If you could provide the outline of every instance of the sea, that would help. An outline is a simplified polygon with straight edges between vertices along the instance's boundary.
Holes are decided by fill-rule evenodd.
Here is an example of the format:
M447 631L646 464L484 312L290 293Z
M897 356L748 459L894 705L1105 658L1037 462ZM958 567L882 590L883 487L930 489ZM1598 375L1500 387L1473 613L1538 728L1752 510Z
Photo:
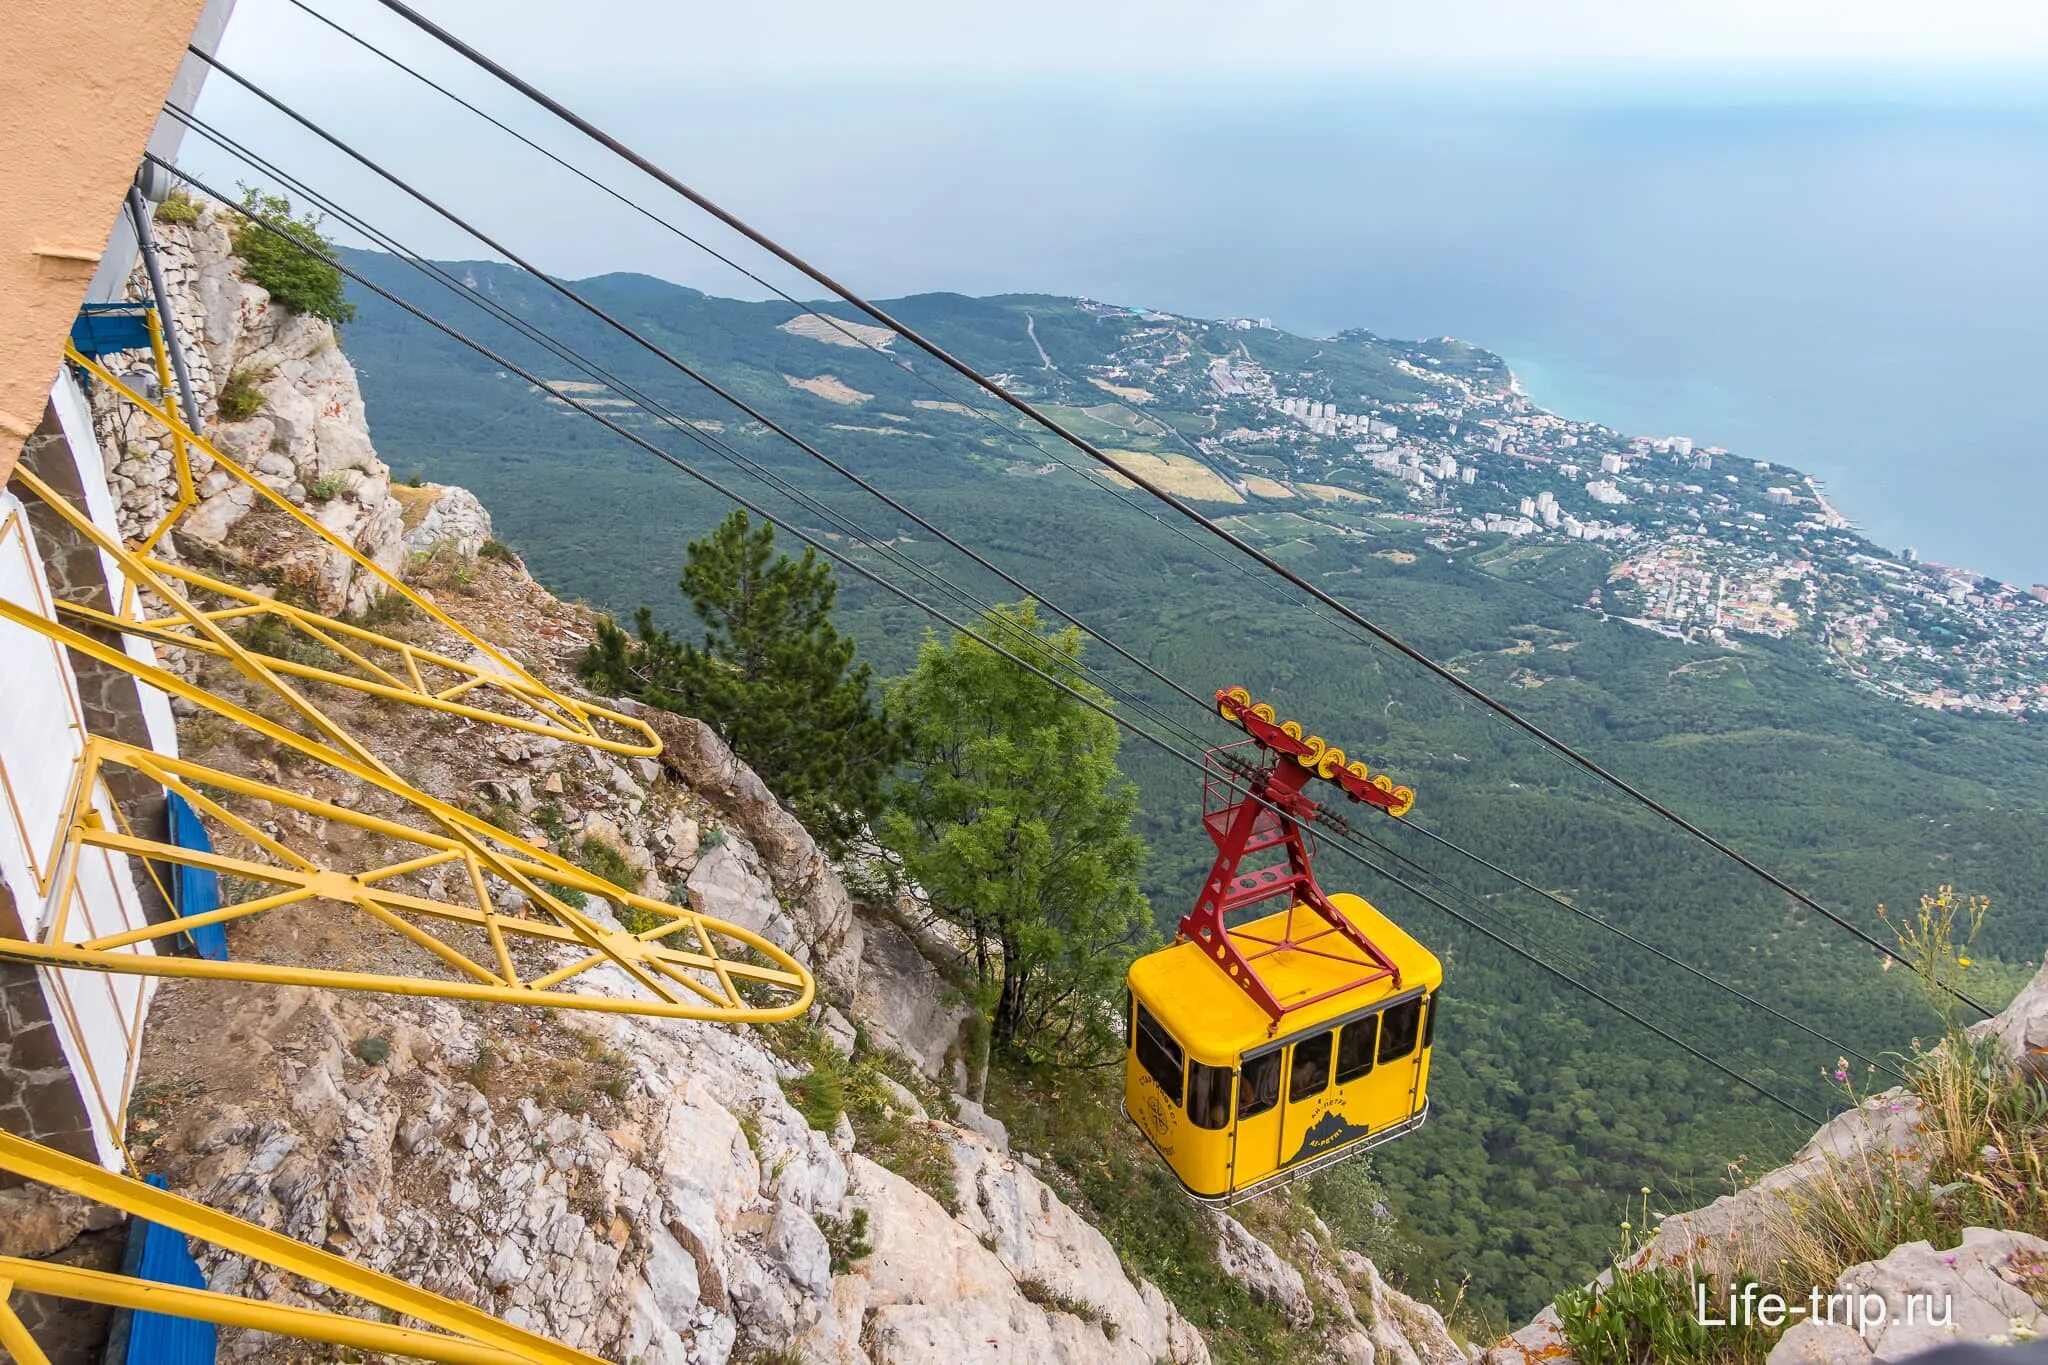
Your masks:
M561 92L697 186L872 297L938 290L1073 294L1203 316L1249 316L1317 336L1357 327L1396 337L1455 336L1504 354L1532 399L1560 413L1784 463L1822 478L1837 506L1881 544L2025 584L2048 574L2048 80L1697 78L1532 87L1480 79L1237 84L1136 74L1081 82L636 82ZM760 287L415 89L301 93L306 106L568 276L633 269L723 294L758 298ZM818 292L544 121L498 97L495 110L690 224L700 237L801 296ZM329 156L333 183L440 255L479 255ZM222 120L319 175L324 155L249 104L208 93Z

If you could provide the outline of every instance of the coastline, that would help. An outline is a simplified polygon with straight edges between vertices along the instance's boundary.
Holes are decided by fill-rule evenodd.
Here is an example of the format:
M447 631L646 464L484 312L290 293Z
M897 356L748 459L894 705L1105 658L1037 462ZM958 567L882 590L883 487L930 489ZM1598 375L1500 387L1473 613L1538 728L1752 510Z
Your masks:
M1887 533L1874 530L1842 510L1842 492L1830 492L1830 485L1847 485L1849 501L1859 497L1854 469L1842 468L1823 476L1789 461L1758 456L1702 438L1698 448L1724 450L1730 459L1764 460L1798 478L1810 489L1824 516L1837 526L1854 531L1882 553L1905 563L1905 546L1912 545L1925 557L1958 566L1964 572L2021 588L2036 580L2032 576L2010 577L1965 566L1972 556L1960 529L1893 527ZM1600 423L1626 435L1652 435L1656 433L1596 412L1601 405L1572 387L1570 367L1553 366L1539 359L1510 359L1506 353L1496 351L1509 370L1511 391L1538 410L1571 420ZM2042 569L2038 578L2048 582L2048 568ZM1555 401L1546 401L1538 392L1548 392ZM1875 496L1875 489L1865 488L1864 496ZM1907 519L1894 515L1893 522Z

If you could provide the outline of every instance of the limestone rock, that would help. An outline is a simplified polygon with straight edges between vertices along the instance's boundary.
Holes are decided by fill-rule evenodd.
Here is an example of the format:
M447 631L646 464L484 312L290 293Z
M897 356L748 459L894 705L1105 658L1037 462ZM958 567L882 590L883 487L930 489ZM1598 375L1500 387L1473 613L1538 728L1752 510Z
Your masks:
M2017 1232L1968 1228L1955 1249L1941 1253L1925 1241L1902 1244L1880 1260L1852 1266L1840 1276L1822 1313L1790 1328L1769 1355L1769 1365L1853 1365L1857 1362L1904 1360L1956 1341L2004 1343L2048 1334L2048 1315L2027 1289L2048 1262L2048 1241Z
M980 1104L964 1096L958 1096L955 1100L956 1118L961 1125L973 1131L998 1152L1009 1153L1009 1140L1007 1130L1004 1124L986 1111Z
M1767 1358L1767 1365L1858 1365L1871 1359L1871 1350L1854 1327L1820 1321L1801 1321L1786 1330Z
M1440 1312L1393 1289L1369 1259L1347 1251L1341 1254L1353 1282L1363 1281L1366 1299L1367 1337L1375 1350L1366 1360L1376 1360L1385 1365L1449 1365L1467 1360L1467 1352L1453 1338ZM1349 1296L1332 1295L1344 1307Z
M793 1202L779 1202L767 1234L766 1245L775 1259L798 1287L817 1297L828 1295L831 1289L830 1248L813 1216Z
M241 277L232 249L231 215L217 205L203 204L198 222L189 226L155 225L173 326L184 344L208 439L343 541L388 573L398 570L404 554L401 508L389 493L389 472L373 448L358 380L329 323L276 306L261 287ZM309 588L323 611L359 610L381 591L374 578L339 550L302 537L282 547L273 541L251 549L267 569ZM177 485L166 433L151 431L147 445L109 464L116 469L117 520L124 536L140 536L172 506ZM192 470L203 500L181 519L169 543L173 550L181 536L216 546L223 543L260 502L255 488L232 478L209 457L194 451ZM262 398L257 413L229 422L219 411L219 394L237 374ZM112 395L100 394L94 404L103 438L118 452L130 447ZM128 283L131 297L148 297L147 280L138 268Z
M1480 1358L1482 1365L1535 1365L1540 1362L1568 1365L1574 1359L1565 1341L1560 1318L1554 1305L1546 1305L1530 1323L1492 1346Z
M116 1210L64 1192L29 1186L0 1189L0 1256L32 1258L46 1257L72 1243L81 1234L115 1226L126 1217Z
M974 1016L972 1009L925 948L903 926L887 919L867 922L862 943L859 986L853 1001L853 1012L873 1035L912 1059L926 1075L949 1079L958 1090L966 1088L966 1056Z
M779 904L771 884L747 866L734 842L730 841L702 855L688 878L691 906L701 912L747 928L785 949L806 957L808 946L789 913Z
M1853 1267L1840 1278L1836 1291L1883 1296L1886 1323L1875 1331L1824 1321L1803 1321L1785 1333L1770 1358L1774 1365L1903 1358L1949 1340L1983 1341L2008 1336L2018 1321L2021 1330L2048 1333L2048 1317L2018 1287L2013 1265L2038 1266L2048 1259L2048 1243L2019 1234L1966 1228L1959 1248L1939 1253L1923 1242L1902 1245L1880 1260ZM1678 1266L1722 1280L1782 1261L1784 1229L1832 1167L1868 1165L1917 1185L1927 1179L1923 1105L1915 1094L1895 1087L1824 1123L1788 1164L1766 1174L1749 1187L1697 1210L1666 1218L1643 1255L1644 1262ZM1972 1028L1973 1035L1993 1038L2014 1064L2039 1071L2048 1052L2048 966L1999 1015ZM1499 1365L1568 1359L1553 1305L1526 1327L1492 1347L1482 1359ZM1905 1294L1931 1292L1955 1306L1952 1327L1904 1322Z
M670 845L671 855L677 862L692 861L698 856L701 839L701 829L698 821L678 811L671 816L665 829Z
M1109 1242L1009 1150L1002 1124L967 1102L957 1124L930 1116L914 1094L889 1082L896 1119L942 1134L958 1175L960 1213L858 1155L850 1119L816 1132L783 1092L800 1068L771 1052L768 1031L697 1022L270 987L224 992L172 979L155 996L144 1072L204 1069L201 1084L150 1154L176 1187L213 1206L499 1315L609 1360L720 1365L735 1353L862 1365L959 1359L1205 1363L1206 1343L1155 1285L1129 1278ZM693 904L751 928L816 965L821 1024L843 1049L856 1035L898 1044L929 1073L964 1081L969 1007L955 998L944 945L894 923L857 917L843 879L802 826L705 725L631 706L652 720L668 746L661 769L391 707L377 734L437 796L559 810L566 828L614 847L642 877L688 875ZM287 313L234 271L225 213L209 205L194 228L163 228L174 315L221 449L373 562L395 570L407 548L400 501L372 444L355 375L324 322ZM280 570L333 611L362 607L372 590L360 567L266 513L256 492L205 460L193 470L206 496L173 536L218 545L217 561ZM563 686L589 622L527 580L490 573L475 591L505 593L507 647ZM124 532L146 530L175 488L167 445L144 439L111 464ZM288 1303L316 1302L321 1293L287 1273L212 1249L201 1260L213 1288ZM462 489L441 489L413 519L414 549L489 536L488 516ZM0 1191L0 1227L31 1255L103 1213L47 1202L48 1216L23 1216ZM243 421L217 421L219 392L238 370L264 401ZM874 1250L835 1276L832 1245L861 1209ZM574 965L580 949L536 944L522 970ZM309 952L351 959L362 950L340 924ZM422 895L450 894L447 868L407 874ZM508 914L532 911L517 888L495 882L485 890ZM596 992L626 988L618 970L601 966L578 979ZM224 1357L262 1352L261 1340L228 1331ZM374 804L374 794L351 782L333 793L343 806ZM390 1044L380 1064L365 1063L358 1045L372 1035ZM615 928L614 907L592 896L587 915ZM706 818L726 837L706 848Z
M1105 1268L1106 1282L1086 1286L1088 1294L1074 1296L1098 1321L1033 1299L1063 1303L1061 1286L1038 1279L1028 1295L1020 1286L1026 1279L920 1189L858 1155L852 1160L855 1197L870 1213L869 1234L874 1251L860 1269L868 1282L866 1341L873 1361L976 1361L1127 1362L1144 1365L1172 1354L1176 1338L1186 1361L1207 1361L1206 1346L1173 1331L1174 1312L1163 1322L1125 1278L1111 1254ZM1050 1246L1041 1251L1028 1236L1018 1247L1030 1266L1048 1270L1053 1259ZM1104 1298L1149 1314L1132 1323L1107 1314ZM1106 1320L1119 1324L1114 1334L1104 1329Z
M585 815L582 831L583 837L596 839L620 854L637 876L628 880L627 889L638 890L637 883L652 870L653 861L643 845L628 836L617 821L601 813L591 812Z
M404 517L409 527L404 531L403 544L407 553L426 555L445 549L464 558L473 559L492 536L493 529L490 515L478 498L467 489L455 486L436 486L420 508Z
M1995 1038L2007 1057L2036 1075L2048 1073L2048 963L2044 965L2004 1010L1995 1017L1971 1027L1972 1035Z
M2048 1314L2023 1285L2037 1280L2048 1259L2048 1240L2017 1232L1968 1227L1956 1249L1939 1251L1923 1241L1901 1245L1879 1261L1849 1267L1834 1286L1844 1298L1839 1316L1847 1320L1850 1300L1867 1305L1866 1296L1880 1296L1885 1307L1881 1316L1865 1307L1859 1331L1875 1360L1902 1360L1953 1341L2004 1341L2016 1335L2048 1336Z
M1783 1235L1787 1222L1817 1184L1829 1178L1831 1164L1870 1162L1894 1166L1905 1179L1916 1183L1925 1179L1926 1161L1920 1149L1924 1118L1919 1097L1896 1087L1871 1098L1825 1123L1787 1165L1773 1170L1739 1192L1719 1197L1707 1207L1667 1218L1652 1241L1650 1258L1665 1264L1689 1264L1714 1277L1727 1277L1757 1266L1772 1266L1784 1259Z
M855 1027L849 1019L836 1008L830 1005L824 1005L817 1011L817 1023L826 1040L842 1058L852 1058L858 1039Z
M1254 1296L1271 1304L1297 1327L1306 1327L1315 1315L1301 1272L1227 1213L1213 1214L1218 1233L1218 1258L1226 1273L1242 1281Z
M671 774L717 808L760 853L771 881L787 902L829 995L838 1000L851 999L859 968L861 927L843 881L795 815L783 807L752 769L739 760L711 727L695 719L649 708L644 717L663 741L662 764Z
M695 1261L665 1228L657 1227L648 1232L648 1253L644 1273L644 1278L654 1303L668 1322L687 1322L698 1308L700 1300L699 1280Z

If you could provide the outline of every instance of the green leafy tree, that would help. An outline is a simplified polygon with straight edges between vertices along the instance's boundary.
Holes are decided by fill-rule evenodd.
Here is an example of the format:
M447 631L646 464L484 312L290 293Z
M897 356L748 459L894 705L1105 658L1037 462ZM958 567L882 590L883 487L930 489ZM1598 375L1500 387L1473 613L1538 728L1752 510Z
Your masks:
M294 241L315 252L331 255L335 246L319 231L323 218L317 214L295 215L288 197L264 192L260 188L243 186L241 221L232 234L232 250L242 260L245 276L268 291L272 301L283 307L339 324L353 320L356 310L344 297L343 275L334 265L293 245Z
M831 622L838 587L830 566L807 547L800 560L776 552L773 525L754 526L745 512L735 510L708 537L688 544L679 588L703 624L702 643L688 642L657 626L650 608L639 609L630 632L609 620L600 621L596 642L580 665L581 676L599 689L698 717L714 727L828 847L842 848L879 806L884 776L900 752L896 733L878 707L869 666L855 663L855 643Z
M990 1049L1072 1061L1098 1055L1109 1043L1105 1008L1132 953L1151 936L1150 912L1137 883L1147 848L1131 828L1137 793L1117 767L1119 733L1113 721L969 637L926 638L914 670L891 690L890 709L904 728L909 754L879 832L941 916L968 933L980 985L993 1003ZM1064 683L1102 700L1078 675L1081 642L1077 630L1048 631L1030 602L998 607L985 618L989 635Z

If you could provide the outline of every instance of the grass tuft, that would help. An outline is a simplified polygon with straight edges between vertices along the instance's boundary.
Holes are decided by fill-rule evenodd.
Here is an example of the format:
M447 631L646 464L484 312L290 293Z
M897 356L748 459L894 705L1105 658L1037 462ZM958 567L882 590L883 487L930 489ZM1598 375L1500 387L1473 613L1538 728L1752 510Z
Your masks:
M155 221L161 224L176 226L188 226L197 222L199 216L198 207L186 191L181 188L171 190L163 201L156 206L153 215Z
M243 421L257 414L263 407L266 401L259 386L267 381L273 372L269 366L242 367L232 372L221 388L217 401L217 411L222 420L230 423Z
M826 1240L830 1251L830 1269L835 1276L846 1273L852 1265L872 1253L873 1247L868 1237L869 1215L865 1208L855 1207L847 1218L840 1218L821 1213L813 1215Z

